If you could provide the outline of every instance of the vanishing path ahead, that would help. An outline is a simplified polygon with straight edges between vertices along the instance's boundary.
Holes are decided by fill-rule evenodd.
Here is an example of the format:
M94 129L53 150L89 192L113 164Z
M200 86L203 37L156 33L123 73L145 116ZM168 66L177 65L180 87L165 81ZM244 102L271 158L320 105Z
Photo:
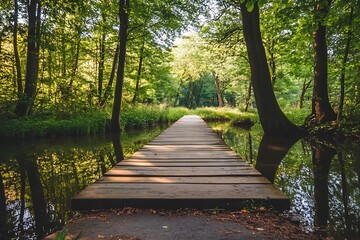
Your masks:
M279 209L288 209L290 204L289 198L273 185L255 169L248 164L229 148L216 133L212 131L200 117L195 115L189 115L183 117L144 147L135 153L130 158L120 162L95 183L90 185L72 199L72 209L93 209L123 207L154 208L213 208L236 209L242 208L247 200L269 204Z

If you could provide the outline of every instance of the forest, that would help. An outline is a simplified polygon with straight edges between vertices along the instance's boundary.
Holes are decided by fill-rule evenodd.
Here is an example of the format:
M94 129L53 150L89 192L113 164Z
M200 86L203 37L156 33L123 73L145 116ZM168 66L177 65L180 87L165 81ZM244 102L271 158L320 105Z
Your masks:
M0 5L1 16L0 31L0 104L2 136L28 135L30 126L49 125L34 135L46 135L48 130L57 133L78 121L70 132L77 132L82 128L93 128L91 132L104 131L104 129L120 130L119 115L132 115L127 122L136 121L137 117L145 119L154 115L167 117L169 108L182 107L193 109L203 107L234 108L243 113L249 112L259 114L259 120L265 132L270 135L286 135L303 132L288 119L284 112L297 116L295 122L311 130L320 128L324 132L341 132L346 135L358 136L359 124L360 75L359 56L359 1L330 0L312 1L266 1L262 0L236 1L227 0L211 1L125 1L101 0L79 1L66 0L52 1L37 1L5 0ZM140 114L153 113L146 116L137 116L134 112ZM151 121L162 121L156 116Z
M350 0L117 0L1 0L0 5L0 236L15 239L39 239L62 228L74 216L69 203L74 195L100 177L113 165L134 153L178 119L187 114L196 114L202 117L227 145L292 199L291 211L301 215L303 230L319 232L320 238L329 236L335 239L356 239L359 233L360 209L359 191L360 173L360 0Z

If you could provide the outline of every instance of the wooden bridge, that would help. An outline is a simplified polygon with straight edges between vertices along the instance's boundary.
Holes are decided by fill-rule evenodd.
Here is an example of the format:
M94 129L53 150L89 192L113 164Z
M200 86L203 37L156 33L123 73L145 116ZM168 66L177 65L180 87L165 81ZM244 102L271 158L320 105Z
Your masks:
M149 208L208 208L239 209L250 201L270 205L281 210L289 208L290 204L289 198L280 191L256 170L239 157L236 153L226 146L220 137L208 127L206 123L197 115L188 115L179 120L148 144L127 159L120 162L95 183L90 185L72 199L72 206L73 210L112 208L128 206L132 207Z

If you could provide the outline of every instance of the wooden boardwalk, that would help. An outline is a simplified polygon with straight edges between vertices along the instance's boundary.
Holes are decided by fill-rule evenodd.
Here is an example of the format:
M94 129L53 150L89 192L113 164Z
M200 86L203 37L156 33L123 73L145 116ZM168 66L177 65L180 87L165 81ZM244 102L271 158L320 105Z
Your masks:
M188 115L179 120L148 144L127 159L120 162L95 183L90 185L72 199L72 208L78 210L122 207L127 206L145 208L213 208L240 209L249 200L266 204L282 210L290 208L290 199L286 196L257 171L243 160L225 144L219 136L209 128L205 122L197 115Z

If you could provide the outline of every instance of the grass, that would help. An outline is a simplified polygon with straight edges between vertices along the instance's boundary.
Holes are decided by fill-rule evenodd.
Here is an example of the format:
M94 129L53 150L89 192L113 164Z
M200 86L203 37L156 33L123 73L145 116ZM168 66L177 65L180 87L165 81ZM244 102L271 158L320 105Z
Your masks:
M17 139L73 135L88 135L100 133L104 133L108 129L110 120L110 112L97 110L91 110L71 117L67 116L62 119L58 117L50 117L46 119L39 117L33 117L17 119L18 118L10 119L0 120L0 138L5 139ZM207 122L230 122L232 126L250 127L255 123L259 123L258 115L254 113L246 113L234 108L199 108L194 110L190 110L186 108L179 107L175 108L169 108L160 106L144 105L137 105L136 107L132 106L128 106L122 109L121 116L121 124L123 129L135 129L148 128L159 124L170 123L174 122L186 114L196 114L200 116ZM289 109L284 113L293 121L297 124L302 124L308 113L307 109Z
M92 110L92 111L80 113L76 116L68 117L67 115L64 119L60 119L57 117L50 117L46 119L42 119L41 117L34 117L7 119L0 120L0 139L16 139L33 138L70 135L89 135L99 133L104 133L109 128L110 116L111 116L109 112L97 110ZM139 105L136 107L129 107L122 109L121 116L121 121L122 129L134 129L147 128L164 123L171 123L182 117L182 116L191 112L185 108L168 108L157 106Z

